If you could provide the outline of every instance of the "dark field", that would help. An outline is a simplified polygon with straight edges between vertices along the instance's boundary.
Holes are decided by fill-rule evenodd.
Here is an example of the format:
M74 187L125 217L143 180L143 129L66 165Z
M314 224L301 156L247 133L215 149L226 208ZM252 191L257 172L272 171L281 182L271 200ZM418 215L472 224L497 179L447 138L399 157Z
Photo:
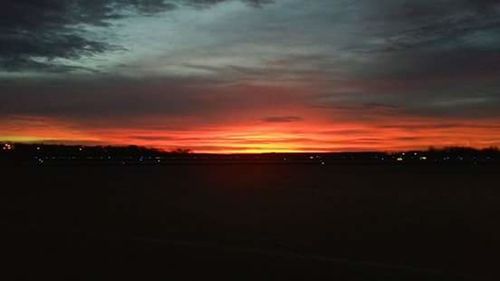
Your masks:
M500 170L498 166L354 166L286 165L272 164L143 166L3 167L1 197L3 232L7 233L2 251L9 261L6 266L14 276L11 280L44 280L48 277L69 280L123 279L150 280L406 280L500 280L498 265L500 254Z

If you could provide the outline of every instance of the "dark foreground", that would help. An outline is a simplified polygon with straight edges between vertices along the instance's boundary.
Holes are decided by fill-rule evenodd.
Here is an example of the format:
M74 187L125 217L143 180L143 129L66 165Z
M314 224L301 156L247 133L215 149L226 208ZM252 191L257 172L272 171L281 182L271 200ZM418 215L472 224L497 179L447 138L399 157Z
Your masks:
M228 165L113 166L35 167L2 167L1 208L2 231L8 234L3 240L2 253L9 261L4 265L13 276L10 280L44 280L48 279L83 280L157 279L168 280L455 280L500 280L498 265L500 258L500 170L498 166L369 166L249 164Z

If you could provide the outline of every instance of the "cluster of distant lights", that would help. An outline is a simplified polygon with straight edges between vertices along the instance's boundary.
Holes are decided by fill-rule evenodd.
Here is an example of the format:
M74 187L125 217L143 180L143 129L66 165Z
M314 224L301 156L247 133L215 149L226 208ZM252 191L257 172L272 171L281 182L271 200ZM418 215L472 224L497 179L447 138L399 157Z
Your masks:
M325 165L326 163L325 161L321 160L321 156L311 156L313 155L309 156L309 159L312 160L317 160L321 161L319 162L321 165Z
M34 159L40 164L51 161L58 160L73 160L77 161L82 160L91 160L110 161L114 160L119 161L119 163L123 165L135 163L144 163L146 162L151 163L155 163L160 164L163 158L163 157L148 157L140 156L138 159L126 157L125 161L121 157L114 158L108 155L109 156L99 156L95 157L91 156L83 158L80 158L76 156L70 156L66 157L62 156L57 157L53 156L45 156L43 157L39 156L35 156ZM84 151L81 147L78 151Z
M15 149L15 146L11 144L5 143L4 145L3 143L2 150L6 151L10 151Z
M419 158L417 152L416 152L412 154L414 155L413 156L418 158L421 161L426 161L428 159L427 156L419 156ZM407 156L406 153L401 153L401 156L397 157L396 160L396 161L401 162L405 160L405 156ZM442 160L446 160L448 159L444 159Z

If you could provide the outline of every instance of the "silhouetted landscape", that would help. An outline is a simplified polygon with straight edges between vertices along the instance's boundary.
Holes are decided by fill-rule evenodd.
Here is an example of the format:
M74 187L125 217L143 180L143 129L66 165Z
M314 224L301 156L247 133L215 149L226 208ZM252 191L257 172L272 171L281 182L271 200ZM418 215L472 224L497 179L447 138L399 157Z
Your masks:
M195 164L200 163L209 164L264 163L281 164L318 164L322 165L333 164L444 164L498 164L500 160L500 152L497 148L477 149L465 147L430 148L426 150L418 150L398 152L347 152L325 153L275 153L247 154L243 153L227 154L213 154L193 153L188 149L179 149L168 151L137 146L94 146L31 144L14 143L1 144L0 161L9 164L68 165L74 164L99 165L110 165L114 164L129 165Z
M5 144L2 153L2 224L7 237L4 253L8 256L17 280L31 280L41 276L74 280L109 279L157 279L191 280L214 276L222 280L495 280L500 276L496 267L500 241L500 200L498 151L461 148L393 153L272 154L254 155L222 155L196 154L185 151L165 152L137 147L101 147Z

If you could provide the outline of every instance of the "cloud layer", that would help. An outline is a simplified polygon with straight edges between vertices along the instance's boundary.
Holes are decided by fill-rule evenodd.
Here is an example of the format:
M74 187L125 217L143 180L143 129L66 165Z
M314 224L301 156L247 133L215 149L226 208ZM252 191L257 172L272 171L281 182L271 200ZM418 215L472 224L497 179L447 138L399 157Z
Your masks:
M117 46L92 38L92 34L88 31L88 27L105 27L111 25L114 20L122 19L136 14L145 15L153 15L185 5L205 8L225 0L191 0L177 1L155 0L7 0L2 2L0 12L0 65L6 70L14 70L31 69L47 71L67 71L72 69L57 63L57 59L75 59L108 51L118 48L123 48L127 46ZM264 2L257 0L245 0L252 5L257 6Z

